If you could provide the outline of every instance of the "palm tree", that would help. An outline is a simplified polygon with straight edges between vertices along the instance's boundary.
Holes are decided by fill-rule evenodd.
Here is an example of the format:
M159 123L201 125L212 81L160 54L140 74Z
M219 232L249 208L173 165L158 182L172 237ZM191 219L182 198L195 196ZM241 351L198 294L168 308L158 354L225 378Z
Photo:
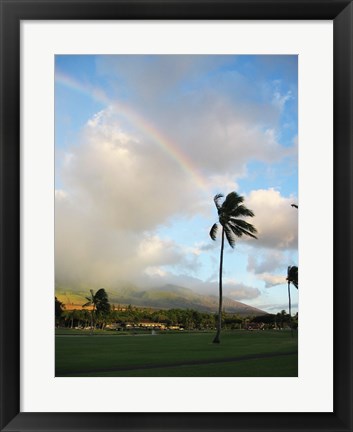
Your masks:
M291 282L298 290L298 267L296 266L289 266L287 270L287 275L288 289L289 309L290 327L291 325L291 301L290 286Z
M289 266L287 272L287 279L288 283L292 283L298 290L298 267L296 266Z
M65 308L65 305L55 297L55 324L58 328L59 327L60 321L61 318Z
M290 325L292 329L291 320L291 302L290 287L290 283L292 283L298 290L298 267L296 266L289 266L287 270L288 293L289 301L289 307ZM297 209L298 209L298 205L294 204L291 204L291 206Z
M244 198L235 192L230 192L221 205L220 200L223 196L222 194L218 194L213 198L218 212L219 222L222 227L221 236L220 264L219 269L219 307L218 312L217 333L212 343L220 343L220 339L222 315L222 284L223 262L224 238L225 236L231 248L234 248L236 238L240 238L244 235L249 236L256 239L255 233L257 233L256 227L245 221L240 217L253 217L254 213L243 205ZM212 227L209 234L212 240L216 240L216 236L218 228L218 224L216 222Z
M91 334L93 334L93 324L95 311L100 312L106 313L110 311L110 306L108 301L108 297L106 292L105 289L101 288L95 293L91 288L90 292L91 296L85 298L89 301L87 303L82 306L85 307L92 306L91 313Z

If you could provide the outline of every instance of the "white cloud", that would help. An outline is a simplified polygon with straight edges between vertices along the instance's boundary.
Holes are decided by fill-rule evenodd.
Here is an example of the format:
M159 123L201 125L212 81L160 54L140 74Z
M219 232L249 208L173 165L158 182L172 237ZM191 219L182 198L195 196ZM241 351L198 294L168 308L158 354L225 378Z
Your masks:
M177 264L184 260L184 256L180 247L180 246L173 241L169 240L164 240L159 237L155 235L146 235L139 244L137 251L137 259L144 265L153 266L160 265L170 265Z
M138 141L133 136L123 132L114 114L109 110L105 113L101 112L98 119L84 131L81 142L73 151L75 163L64 167L61 176L65 188L76 194L78 198L84 201L84 205L104 224L120 229L141 230L149 230L166 221L170 215L174 214L181 210L185 213L189 212L195 200L196 189L197 185L193 185L193 181L170 156L148 141Z
M277 285L281 285L285 283L286 283L286 275L276 275L267 273L263 273L258 276L258 277L265 282L266 289Z
M94 128L98 126L102 121L103 117L104 118L106 110L102 110L94 114L87 122L87 126Z
M280 111L282 111L287 101L293 99L293 96L291 91L289 89L286 93L282 94L280 89L281 87L281 82L278 80L274 80L276 81L273 81L274 90L272 102L275 106L277 106Z
M280 192L273 189L264 190L260 189L251 192L246 201L246 206L252 210L256 214L250 221L258 230L256 246L278 249L297 249L298 245L298 212L295 208L291 207L291 203L298 201L295 197L288 198L281 196Z
M169 218L180 212L187 215L193 211L198 189L180 167L166 154L158 150L148 141L138 141L133 136L123 132L112 110L108 109L99 113L86 127L82 134L81 141L71 151L73 163L63 165L61 175L62 189L56 191L56 280L58 284L98 284L114 285L120 280L129 280L139 278L147 267L182 264L191 269L197 267L197 256L190 251L186 254L184 249L173 241L160 238L152 233L159 226L167 222ZM190 252L193 257L189 259Z
M281 146L274 130L276 123L262 119L260 115L254 119L252 111L243 111L241 104L237 105L227 100L227 96L214 93L208 94L206 93L191 101L185 95L185 102L179 107L174 109L173 115L165 119L165 130L173 130L174 140L180 144L187 155L201 167L203 171L211 175L221 175L235 182L237 178L244 175L246 171L246 164L251 160L255 160L270 163L277 162L291 153L291 149L285 148ZM178 118L178 129L173 128L174 118Z
M247 270L255 274L256 278L266 283L264 287L268 288L286 283L286 279L287 269L289 265L295 265L293 258L294 253L290 251L286 251L267 249L261 249L258 251L253 250L249 255L248 260Z
M252 272L256 274L259 274L267 272L271 272L279 268L285 267L285 266L288 261L286 255L283 251L267 250L260 250L260 252L251 252L248 257L248 261L247 270Z
M251 287L241 283L225 283L225 295L230 298L234 300L240 301L245 300L251 300L256 298L260 296L261 295L261 291L257 288Z
M234 190L238 190L238 185L233 176L229 174L223 175L219 174L217 175L212 175L209 177L209 181L208 185L210 189L215 190L228 190L232 191Z
M153 266L148 266L144 271L144 273L148 276L154 277L156 276L161 277L165 277L167 274L167 272L163 269L159 267Z
M112 105L116 102L116 109L119 110L119 102L128 95L130 113L137 113L139 117L154 127L158 124L158 130L172 142L205 174L216 176L212 181L217 181L217 176L225 177L233 183L246 172L246 165L251 159L270 163L279 161L293 152L282 146L277 135L280 117L284 104L290 98L290 94L281 95L279 83L267 83L270 87L270 93L262 96L262 80L253 80L237 71L235 65L231 70L219 68L220 65L227 65L235 59L231 56L103 56L98 59L98 69L103 76L108 77L116 93L111 95ZM141 130L140 125L128 116L124 112L124 123L140 137L146 132ZM184 86L187 78L188 85Z

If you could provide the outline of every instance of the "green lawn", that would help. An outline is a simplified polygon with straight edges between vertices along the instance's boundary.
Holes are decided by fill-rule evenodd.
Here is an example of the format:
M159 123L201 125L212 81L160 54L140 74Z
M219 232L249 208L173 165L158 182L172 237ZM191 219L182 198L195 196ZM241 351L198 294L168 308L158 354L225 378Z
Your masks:
M112 332L98 333L93 336L66 330L65 335L56 335L56 376L126 376L172 377L176 376L187 377L208 377L237 376L251 377L268 376L297 376L298 372L297 345L297 335L292 337L290 331L243 331L223 332L221 345L212 344L213 333L162 333L155 336L149 335L122 335Z

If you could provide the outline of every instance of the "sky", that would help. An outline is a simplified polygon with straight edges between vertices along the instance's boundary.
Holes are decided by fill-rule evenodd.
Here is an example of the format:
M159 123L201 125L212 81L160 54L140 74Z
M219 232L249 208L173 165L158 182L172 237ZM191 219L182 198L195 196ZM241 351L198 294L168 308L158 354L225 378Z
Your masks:
M57 55L55 59L55 273L56 287L74 290L106 288L109 293L130 283L142 290L172 284L192 289L198 293L218 295L220 240L212 241L209 232L218 215L212 198L219 193L226 195L234 190L244 197L244 203L256 215L246 220L256 226L258 239L240 237L233 249L226 243L224 256L223 287L225 296L272 313L288 310L287 267L298 264L298 210L290 205L298 202L298 66L296 56L211 55ZM298 311L298 291L292 287L292 312Z

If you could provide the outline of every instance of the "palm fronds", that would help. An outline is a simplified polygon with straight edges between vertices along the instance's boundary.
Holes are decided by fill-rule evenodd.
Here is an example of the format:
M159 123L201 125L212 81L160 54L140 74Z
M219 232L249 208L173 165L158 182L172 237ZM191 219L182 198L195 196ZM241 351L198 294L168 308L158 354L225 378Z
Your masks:
M209 234L211 238L211 239L215 241L216 239L217 232L218 230L218 226L216 222L212 227Z

